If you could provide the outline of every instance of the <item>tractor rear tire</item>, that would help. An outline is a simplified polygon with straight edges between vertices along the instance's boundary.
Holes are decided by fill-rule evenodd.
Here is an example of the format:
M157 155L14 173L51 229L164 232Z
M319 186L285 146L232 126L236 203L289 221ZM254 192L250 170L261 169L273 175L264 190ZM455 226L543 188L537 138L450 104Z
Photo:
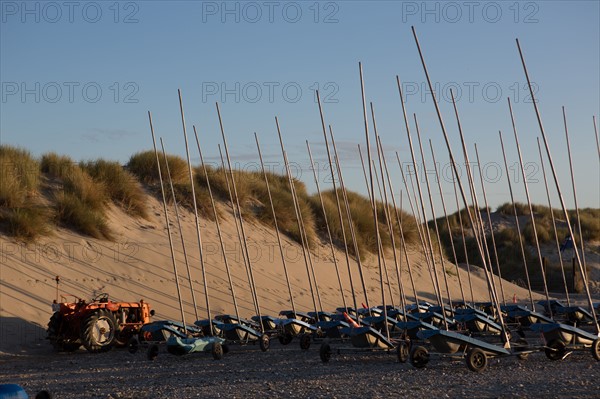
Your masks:
M82 324L81 333L81 340L84 346L89 352L94 353L105 352L110 350L114 346L116 339L118 325L114 316L110 311L100 310L93 313L86 318Z
M51 317L48 324L47 333L47 337L51 342L55 350L59 352L72 352L77 350L82 345L77 342L65 342L64 338L60 334L62 322L62 316L59 312L55 312Z

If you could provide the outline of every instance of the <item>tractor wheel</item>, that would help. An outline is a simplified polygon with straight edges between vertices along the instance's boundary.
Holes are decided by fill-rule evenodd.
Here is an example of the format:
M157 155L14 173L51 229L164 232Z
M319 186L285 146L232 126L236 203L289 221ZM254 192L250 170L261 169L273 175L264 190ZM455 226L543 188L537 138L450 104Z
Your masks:
M417 346L411 350L409 358L412 365L416 368L424 368L429 361L429 354L426 348L422 346Z
M547 344L547 348L545 349L545 353L548 358L553 361L560 360L563 358L566 353L566 346L564 342L558 339L556 339L551 341Z
M212 353L213 359L217 360L221 360L223 358L224 354L223 348L221 344L219 342L215 342L212 347Z
M152 361L157 357L159 353L159 349L158 345L154 344L150 346L147 351L147 358Z
M282 334L278 336L278 338L279 342L283 345L288 345L293 339L293 337L291 333L287 332L283 332Z
M409 347L406 341L400 341L397 348L397 353L398 359L400 363L406 363L408 359L409 355Z
M332 352L331 349L330 345L327 343L323 343L320 348L320 359L321 359L323 363L328 363L331 357Z
M260 337L259 345L262 352L265 352L269 350L270 346L270 340L268 335L264 334Z
M48 324L47 333L47 337L51 342L55 350L61 352L61 351L70 352L76 351L82 345L77 342L65 342L65 339L61 335L62 316L59 312L55 312L51 317Z
M300 348L305 351L309 349L311 344L311 338L310 334L303 334L300 338Z
M81 334L80 334L82 343L89 352L96 353L109 351L115 343L115 341L117 330L117 323L113 314L107 311L99 310L87 317L82 324Z
M600 339L596 339L593 343L591 347L592 354L595 360L600 361Z
M481 349L477 348L472 348L467 354L466 359L467 365L470 370L476 372L483 372L487 368L488 362L487 355Z

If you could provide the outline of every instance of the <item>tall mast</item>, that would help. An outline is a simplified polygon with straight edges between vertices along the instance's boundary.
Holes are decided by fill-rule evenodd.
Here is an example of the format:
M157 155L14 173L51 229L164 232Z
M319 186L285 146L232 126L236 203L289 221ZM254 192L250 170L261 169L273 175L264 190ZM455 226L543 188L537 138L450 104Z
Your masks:
M370 138L368 128L367 109L363 76L362 65L359 61L359 66L363 111L364 126L365 130L366 146L370 180L370 188L371 196L375 204L374 178L373 174L371 153L370 142ZM378 216L376 207L374 206L372 210L373 212L373 220L375 232L377 248L377 252L380 280L380 287L381 291L384 320L387 320L387 311L383 279L383 265L382 260L383 254L381 250L381 239L379 231ZM390 338L388 323L384 321L385 330L385 334L388 339Z
M278 118L275 116L275 121L279 138L285 168L295 213L298 229L300 236L302 249L307 273L307 276L315 313L318 315L318 309L317 300L315 296L316 287L313 287L313 275L311 275L311 268L312 262L310 259L310 253L304 242L304 231L302 227L302 222L301 211L297 203L297 198L295 194L295 189L287 157L282 139ZM314 268L313 273L314 275Z
M413 34L420 58L428 84L428 85L433 97L433 102L448 151L462 198L466 208L468 209L468 204L464 189L462 185L451 146L449 140L443 120L431 81L416 33L414 26L412 28ZM497 311L503 335L504 341L509 348L510 346L509 337L505 326L503 318L497 298L492 298ZM484 251L480 242L476 239L478 250L480 254L488 282L491 287L490 277L488 274L487 264ZM476 225L469 211L468 215L473 232L477 236Z
M387 164L380 137L378 137L378 146L382 157L387 183L390 188L390 192L399 232L401 241L400 243L401 249L404 253L410 280L414 295L416 306L419 307L418 292L417 292L412 272L411 262L408 256L407 248L405 238L401 215L402 210L402 190L400 193L400 211L396 204L393 186L389 173ZM402 267L401 262L402 258L400 256L400 275L402 275ZM406 311L406 298L404 298L404 308Z
M192 203L194 212L196 229L200 264L204 287L205 299L207 310L207 315L209 322L209 331L213 332L212 319L210 307L210 303L205 267L204 256L201 236L199 222L195 189L194 178L192 170L188 142L181 91L178 88L178 93L181 116L185 144L188 169L192 194ZM195 296L192 295L193 299L195 303ZM191 281L190 281L190 285L192 288Z
M552 310L550 304L550 299L547 285L545 272L538 238L533 209L531 202L528 186L527 179L521 152L516 126L511 104L509 97L508 102L512 124L517 150L522 177L527 201L530 215L534 238L537 251L540 268L544 286L544 291L548 305L548 309L551 319L552 317Z
M359 310L358 309L352 274L351 272L350 259L348 251L347 237L345 231L341 205L337 188L333 163L329 147L327 133L324 118L322 107L318 90L316 90L316 96L319 109L321 123L325 146L328 158L329 167L331 174L334 195L335 195L336 202L340 224L341 233L343 241L348 272L350 287L355 311Z
M584 279L586 294L591 313L595 324L596 333L600 336L600 329L593 304L586 275L575 240L567 209L564 200L552 158L539 111L525 62L518 39L516 39L517 46L528 85L532 102L542 137L557 190L559 198L570 236L572 237L574 250L580 272Z
M544 183L547 196L549 210L550 210L551 217L557 252L559 259L567 303L567 306L570 306L570 299L567 284L567 282L564 265L560 248L560 243L556 225L556 221L554 216L554 212L551 201L550 193L548 185L547 180L543 157L540 142L538 136L537 141L541 167L543 174Z
M243 219L241 212L241 209L232 167L225 134L220 111L218 103L216 103L218 118L226 156L231 183L236 204L237 211L239 219L241 232L243 240L243 247L248 264L248 269L252 294L254 295L258 319L262 321L260 306L253 274L252 263L249 254L247 243L247 237L245 231ZM264 327L262 323L260 323L261 332L264 332Z
M435 154L431 139L429 139L429 144L431 152L434 169L441 200L444 216L446 222L446 226L448 231L450 242L457 275L462 299L466 305L466 301L462 281L460 274L454 241L446 206L440 178L438 171Z
M367 308L370 308L369 298L364 277L363 267L357 242L357 238L351 212L346 188L335 142L335 138L330 124L329 129L332 146L334 150L334 160L336 167L337 174L340 180L340 186L345 207L347 220L348 220L349 228L353 242L358 267L359 275L363 289Z
M568 131L565 107L563 105L562 109L564 124L567 147L568 158L569 158L570 173L573 191L574 203L577 219L577 224L579 236L581 247L581 258L583 262L583 268L586 274L586 279L588 279L585 252L584 242L581 225L580 210L578 204L576 187L574 173L574 169L573 165L571 152L569 135Z
M475 142L475 151L478 168L483 196L486 209L487 219L492 241L492 246L494 254L498 276L498 278L503 304L506 305L506 299L503 284L500 264L498 256L495 235L491 218L490 209L488 202L487 197L484 181L484 178L482 173L481 164L478 151L477 145Z
M191 276L191 272L187 254L185 240L183 235L183 231L180 218L179 209L173 184L167 157L165 150L164 144L162 138L160 138L161 147L166 167L166 170L170 188L171 190L173 203L176 215L177 222L182 246L183 254L186 266L188 278L190 285L194 309L196 320L199 320L193 285L193 281Z
M166 198L160 163L159 157L157 149L153 125L151 113L148 110L148 115L156 162L162 197L163 207L170 249L173 268L177 293L181 315L181 318L185 334L187 334L187 329L183 304L179 280L178 270L175 255L171 231Z
M524 247L523 240L521 232L518 214L516 204L513 193L509 170L501 131L499 133L500 141L503 157L509 190L515 218L515 222L517 230L523 263L529 294L531 309L535 311L535 306L533 301L533 297L530 280L529 274L527 266L526 255Z
M290 298L290 302L294 316L294 318L297 318L295 303L294 303L292 287L290 282L287 265L281 239L275 210L267 174L265 169L261 149L256 131L254 134L258 152L262 170L269 199L269 202L273 218L274 227L279 247L285 276L289 294Z
M221 250L230 287L235 314L239 322L240 319L239 310L232 277L225 247L220 226L219 217L212 190L208 173L201 148L197 132L195 126L193 126L194 133L197 145L201 165L206 182L214 217L220 244ZM211 332L212 330L212 320L209 316L209 322L211 326Z
M328 220L325 206L322 194L320 188L319 181L313 160L311 149L308 140L306 140L307 149L309 156L311 167L313 174L321 206L326 227L327 234L329 242L333 261L340 290L341 297L342 297L343 306L348 312L348 307L345 299L344 290L342 282L338 264L335 252L335 248Z

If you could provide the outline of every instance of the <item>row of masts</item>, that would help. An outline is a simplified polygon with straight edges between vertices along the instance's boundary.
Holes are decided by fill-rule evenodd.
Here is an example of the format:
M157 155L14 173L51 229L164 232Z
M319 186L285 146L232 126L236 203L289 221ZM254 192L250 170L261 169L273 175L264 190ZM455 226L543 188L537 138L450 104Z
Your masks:
M450 238L451 251L462 303L475 302L472 277L461 208L465 210L486 279L489 296L501 325L504 326L500 306L507 303L493 225L477 145L474 146L479 175L479 189L471 170L471 163L454 94L450 92L461 144L463 160L466 166L466 182L458 169L459 159L455 156L417 36L413 27L413 34L445 143L452 170L453 191L462 240L462 248L456 248L432 141L429 145L437 184L437 194L425 172L425 188L415 172L427 166L417 115L412 114L420 158L419 162L415 148L400 78L396 78L414 177L405 174L398 151L396 156L403 184L398 207L382 141L377 129L374 105L370 102L370 123L361 62L359 68L366 151L365 158L359 144L358 148L374 224L375 256L377 263L381 297L378 301L386 318L387 304L407 309L409 294L418 307L421 299L414 275L414 263L411 259L403 226L403 198L407 198L437 303L442 307L443 327L448 328L446 308L452 312L454 304L438 220L444 221ZM352 305L356 312L361 303L369 309L373 303L368 293L365 266L361 258L346 185L343 176L332 127L326 123L318 90L316 96L332 185L337 213L328 215L316 171L310 144L305 141L326 231L326 237L335 270L341 302L347 312ZM560 253L560 244L544 162L548 161L569 234L573 241L574 256L583 280L590 309L599 332L589 288L566 114L563 106L563 117L577 222L578 244L567 210L518 39L517 44L546 152L546 160L538 137L537 143L556 246ZM255 277L255 268L248 249L248 234L240 202L220 108L217 102L216 108L225 156L219 147L221 167L226 184L237 235L242 249L242 259L255 313L260 321L264 313ZM160 141L166 179L164 177L150 112L149 120L157 166L182 323L186 326L186 320L168 209L167 192L163 179L168 182L180 237L196 320L200 319L191 270L166 151L161 137ZM299 237L314 314L324 311L321 290L315 270L315 262L302 210L284 143L279 118L274 118ZM212 332L212 313L200 224L196 200L195 181L190 154L182 98L179 90L179 101L194 215L205 304L209 327ZM198 134L194 125L194 133L203 174L206 182L236 318L241 320L235 289L234 277L226 251L217 208L204 159ZM270 186L257 133L254 133L257 150L276 236L291 307L294 315L298 312ZM550 297L519 139L511 102L508 98L508 106L537 254L546 300L550 302ZM509 173L503 135L498 132L513 209L531 307L535 309L525 247ZM383 234L389 235L398 291L394 293L382 239ZM468 281L464 283L458 266L458 254L462 249L466 261ZM335 243L330 225L334 218L340 227L341 243ZM349 307L343 282L343 263L346 267L351 298ZM565 267L560 256L560 265L567 302L570 306ZM433 198L436 194L441 198L443 218L439 218ZM336 245L342 246L345 262L338 263ZM408 272L411 293L404 288L403 270ZM353 275L353 268L358 272L363 298ZM594 117L594 129L600 160L600 144ZM371 139L375 143L376 157L372 156ZM503 328L505 342L509 342L507 330ZM389 338L388 326L385 322L385 335ZM433 221L433 233L429 227L429 220ZM478 196L478 190L483 195L483 203ZM260 330L264 333L264 324L260 322Z

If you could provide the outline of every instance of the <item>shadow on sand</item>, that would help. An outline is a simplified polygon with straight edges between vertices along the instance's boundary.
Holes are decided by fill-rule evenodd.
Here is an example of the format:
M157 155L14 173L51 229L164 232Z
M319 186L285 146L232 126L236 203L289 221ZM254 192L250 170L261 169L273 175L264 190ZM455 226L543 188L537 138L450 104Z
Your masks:
M34 354L49 353L53 350L46 338L46 329L17 317L10 317L0 316L0 352L4 354L11 354L15 355L20 354Z

